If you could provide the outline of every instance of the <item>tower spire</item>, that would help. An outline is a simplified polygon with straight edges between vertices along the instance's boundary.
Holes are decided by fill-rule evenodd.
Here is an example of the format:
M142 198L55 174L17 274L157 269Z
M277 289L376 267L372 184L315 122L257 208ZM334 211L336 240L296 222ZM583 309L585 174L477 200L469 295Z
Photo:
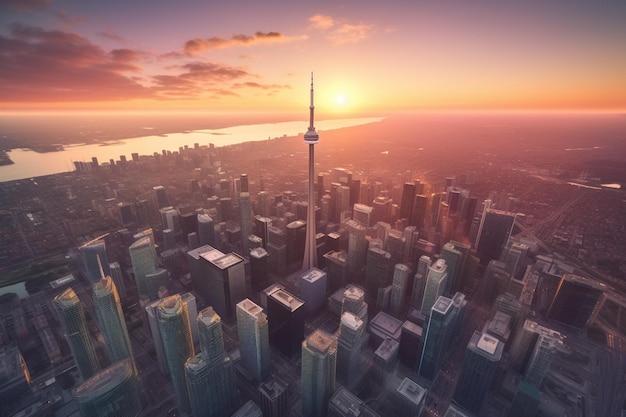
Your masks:
M314 101L313 72L311 75L310 106L310 121L308 129L304 136L304 140L309 146L309 182L308 186L309 190L308 196L307 219L305 250L302 268L305 271L317 266L316 224L315 217L314 179L314 145L318 143L319 139L318 133L315 131L314 122Z
M316 144L319 140L319 136L315 130L314 121L314 85L313 72L311 72L311 78L310 101L310 107L309 105L310 113L310 120L308 129L304 136L305 142L311 144Z

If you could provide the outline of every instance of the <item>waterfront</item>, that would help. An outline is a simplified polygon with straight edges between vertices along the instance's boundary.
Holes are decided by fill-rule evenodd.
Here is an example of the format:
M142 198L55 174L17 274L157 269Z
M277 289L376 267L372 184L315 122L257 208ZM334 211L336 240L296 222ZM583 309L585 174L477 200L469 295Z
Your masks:
M161 135L144 136L136 138L111 141L99 144L66 145L62 151L40 153L27 149L14 149L7 152L9 156L14 163L10 165L0 166L0 182L8 181L66 172L74 170L73 161L91 161L91 157L97 157L100 163L107 162L111 159L118 160L122 154L129 160L133 152L142 155L151 155L155 152L159 153L163 150L176 151L181 147L192 146L196 143L202 146L212 143L216 146L226 146L249 141L258 141L287 136L296 136L304 132L307 126L307 121L293 121L287 122L244 125L218 129L199 130ZM338 119L320 121L316 123L319 131L327 131L378 122L383 118L370 118Z

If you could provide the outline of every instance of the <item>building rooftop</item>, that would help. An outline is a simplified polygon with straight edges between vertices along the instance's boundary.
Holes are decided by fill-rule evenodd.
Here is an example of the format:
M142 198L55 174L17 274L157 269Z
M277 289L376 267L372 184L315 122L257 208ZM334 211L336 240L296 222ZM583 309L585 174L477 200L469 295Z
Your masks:
M211 263L220 269L224 270L229 268L239 263L243 262L243 258L238 255L234 253L230 253L220 257L212 260Z
M261 247L259 247L252 249L250 252L250 256L255 258L260 259L265 256L267 256L268 252L266 250ZM259 240L261 239L257 237Z
M343 292L343 297L355 300L363 299L365 295L365 290L357 286L353 285L348 285Z
M268 294L272 298L284 305L285 307L289 308L292 312L304 305L304 301L303 301L292 295L283 289L279 288L274 291Z
M248 299L244 299L244 300L238 303L236 307L241 307L240 308L251 316L254 317L258 316L263 310L262 308L250 300Z
M394 339L398 340L400 336L402 324L404 324L400 320L396 319L388 314L384 312L379 312L370 322L370 329L375 332L377 332L384 336L383 338L390 337Z
M50 286L54 289L72 282L76 279L75 278L72 274L70 274L56 280L49 282Z
M221 320L220 316L214 311L213 307L207 307L199 312L197 318L198 320L208 326L212 323L220 322Z
M416 404L420 404L424 400L427 390L415 382L408 378L404 378L396 390L397 393L408 400Z
M336 339L332 336L322 330L316 329L312 334L307 337L305 342L308 348L309 348L320 353L332 353L336 349L337 343Z
M326 273L322 271L317 268L313 267L304 272L300 275L301 279L303 279L311 283L312 283L326 276Z
M443 296L439 296L437 300L435 302L432 308L432 310L433 310L440 314L445 315L446 315L451 308L453 302L452 300L448 298Z
M407 320L403 323L402 328L412 333L420 336L421 337L423 333L423 327L420 326L408 320Z
M74 396L81 396L94 395L109 390L111 386L115 386L124 380L128 378L133 371L131 362L129 358L116 362L116 363L98 372L78 386L73 392Z
M363 321L358 317L352 313L350 312L344 312L341 317L341 324L353 330L357 330L359 328L363 325Z
M438 259L429 267L436 272L441 272L445 271L447 267L446 263L444 259L440 258L441 259Z
M383 359L384 361L388 361L398 351L399 347L399 342L391 338L385 338L381 343L375 351L374 355L379 357Z

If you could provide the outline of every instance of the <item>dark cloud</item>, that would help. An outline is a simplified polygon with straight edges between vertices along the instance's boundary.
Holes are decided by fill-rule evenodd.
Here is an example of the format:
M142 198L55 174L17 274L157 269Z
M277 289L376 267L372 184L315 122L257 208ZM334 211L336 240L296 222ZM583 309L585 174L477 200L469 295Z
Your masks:
M161 96L169 98L191 98L200 97L205 95L222 96L238 96L234 92L224 89L224 84L229 85L230 82L247 77L252 76L245 68L228 66L214 63L200 62L194 62L175 67L184 71L177 75L160 75L153 78L155 85L154 89Z
M225 48L235 46L242 46L265 43L282 43L306 39L306 36L297 36L289 37L277 32L257 32L253 35L237 34L228 39L220 37L213 37L201 39L193 39L186 42L184 48L184 52L189 55L194 55L206 51Z
M49 30L15 23L11 28L11 36L0 36L0 100L5 102L20 101L42 102L120 100L154 96L150 89L144 87L136 80L126 76L125 72L136 72L142 69L136 64L139 54L129 50L116 50L108 52L77 34L55 30Z

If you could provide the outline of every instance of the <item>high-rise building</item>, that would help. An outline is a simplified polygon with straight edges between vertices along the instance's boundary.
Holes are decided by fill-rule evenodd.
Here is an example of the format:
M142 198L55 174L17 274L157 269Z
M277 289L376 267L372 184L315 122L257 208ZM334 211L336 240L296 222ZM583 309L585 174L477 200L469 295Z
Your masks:
M453 404L450 404L448 408L444 417L474 417L473 415L458 407Z
M422 341L423 331L423 327L406 319L402 326L398 356L400 361L413 370L418 370L419 364L421 357L423 346Z
M407 219L407 221L410 221L412 217L414 202L416 194L416 188L415 183L404 183L402 190L402 194L400 202L400 206L399 219Z
M345 224L348 230L348 273L351 280L358 280L360 277L362 269L365 264L365 260L367 251L366 228L354 220L348 220Z
M391 297L390 304L392 314L398 317L404 308L404 302L409 279L410 269L407 265L400 263L395 265L392 283Z
M404 258L406 240L402 232L393 229L389 231L385 244L385 249L389 252L391 256L390 261L392 266L397 264L403 262Z
M362 346L366 341L367 334L364 333L365 327L365 323L357 315L347 311L342 314L340 322L340 333L338 341L337 366L337 378L346 386L351 386L355 381L359 358Z
M254 216L254 233L262 239L263 248L267 249L267 244L269 240L268 232L268 227L272 225L272 221L270 218L258 215Z
M283 382L274 378L272 378L259 385L259 392L262 412L264 417L282 417L288 414L288 386Z
M413 206L413 210L411 218L408 224L415 226L420 230L424 225L428 202L428 196L419 194L415 196Z
M98 282L101 278L101 270L107 276L111 275L110 266L108 259L105 242L102 238L99 238L91 241L79 247L79 249L82 255L87 277L92 285Z
M240 343L241 360L243 365L246 369L260 383L269 376L270 366L270 356L269 337L267 317L262 308L248 299L246 299L237 304L237 324Z
M114 283L111 277L106 276L93 286L93 302L99 327L103 334L105 339L109 357L112 363L120 361L129 358L133 361L132 351L125 321L118 294Z
M285 355L291 355L299 349L304 338L304 322L308 312L304 302L281 288L275 287L267 296L267 311L269 326L269 333L270 343Z
M424 377L430 380L434 379L440 368L451 337L454 329L453 322L453 315L452 300L446 297L440 296L432 307L426 330L424 341L424 345L419 368L419 374Z
M417 270L413 282L413 286L411 296L411 300L410 305L416 308L420 308L422 303L426 283L426 279L428 274L429 269L432 263L431 258L423 254L418 261Z
M197 214L198 228L198 240L200 246L209 245L215 246L217 244L215 232L215 225L213 219L209 215L205 214Z
M286 253L287 257L286 260L288 266L299 261L303 256L305 248L305 242L307 226L302 220L295 220L295 221L288 223L286 227ZM312 246L315 251L317 246Z
M165 207L169 205L169 201L166 192L165 188L162 186L157 186L153 187L155 201L156 203L156 207L161 208Z
M157 255L155 247L153 243L149 237L143 237L135 242L129 247L129 251L135 280L140 298L143 296L147 297L151 300L157 299L157 294L155 293L151 294L146 279L146 275L156 271L157 267Z
M461 406L469 411L479 415L485 399L501 358L503 350L503 343L496 339L488 335L475 331L468 344L463 363L453 398Z
M447 266L445 260L440 258L428 268L428 276L427 274L423 299L421 307L421 312L426 316L430 315L430 311L438 297L444 294L447 277Z
M348 280L348 267L347 260L348 256L345 251L339 251L333 250L324 254L327 272L328 286L331 292L345 286Z
M269 255L267 251L261 247L256 247L250 251L250 277L251 287L256 291L261 291L267 287L270 284L269 279Z
M123 273L119 263L118 262L114 262L110 264L111 279L112 278L119 295L122 299L126 297L126 289L123 276Z
M251 205L250 196L248 192L241 192L239 195L239 199L240 221L241 233L242 253L246 258L249 254L248 247L248 237L253 233L252 228L252 212ZM247 187L247 180L246 182L246 189Z
M463 286L461 281L464 271L464 254L456 248L453 242L448 242L441 249L440 257L446 261L448 277L444 294L450 295L458 291Z
M112 364L107 368L96 373L72 390L72 394L82 417L116 417L120 416L129 417L139 416L142 409L140 397L139 381L137 372L131 359L127 358Z
M564 274L559 283L556 293L548 311L548 318L559 321L564 324L578 328L582 328L591 322L597 313L598 304L602 296L607 288L605 284L583 277L572 274Z
M309 105L310 115L310 120L308 129L304 136L304 141L308 144L309 150L308 200L307 213L306 230L304 256L302 266L302 270L308 270L313 267L317 267L317 254L315 237L317 233L316 229L315 208L314 157L314 145L319 142L319 136L315 130L314 121L314 100L313 77L311 73L310 107Z
M535 417L537 413L541 400L541 393L539 389L526 381L522 380L517 387L517 391L513 399L512 405L508 417Z
M354 285L347 285L343 293L341 312L350 312L354 314L366 324L368 320L368 305L365 301L365 291L364 289Z
M158 306L161 300L156 300L149 303L144 307L145 311L147 323L153 342L160 372L165 375L169 375L169 370L164 350L158 323Z
M59 316L66 338L75 361L83 379L87 379L96 373L100 369L96 354L89 333L84 312L80 301L74 290L70 287L65 290L54 298L54 304Z
M317 268L312 268L306 271L302 271L299 275L299 282L300 296L307 306L310 313L314 314L320 311L323 307L326 300L327 278L327 274L323 271Z
M372 207L364 204L356 203L353 207L353 212L352 219L367 228L371 226L372 211L373 211Z
M387 252L381 249L374 247L372 247L367 250L367 255L365 267L365 284L368 290L375 294L378 288L389 286L390 282L391 260L391 255Z
M560 339L550 334L540 334L536 342L525 371L525 380L529 383L538 388L540 388L542 383L550 368L551 363L558 346L561 342Z
M403 380L395 391L393 396L394 410L398 417L420 417L425 402L427 390L407 377Z
M166 269L158 268L153 271L145 274L144 278L145 278L144 282L145 284L146 292L151 300L155 300L163 297L159 297L159 291L163 288L167 289L169 283L170 273Z
M326 416L329 401L335 389L335 380L337 353L337 340L332 336L318 329L306 338L302 345L301 389L302 409L302 415L305 417L322 417Z
M199 328L201 352L190 358L185 362L185 373L192 413L195 416L219 417L232 414L236 400L236 391L234 369L229 356L225 354L221 319L212 308L208 307L200 312L197 317L197 323Z
M168 297L160 301L157 308L159 329L164 351L168 366L169 372L176 395L178 407L181 413L189 413L191 410L185 374L185 364L187 360L194 355L194 350L191 333L189 319L186 307L179 294Z
M339 387L329 401L328 410L328 417L379 417L379 415L369 407L359 398L344 387Z
M477 255L480 259L480 264L485 265L491 260L496 259L500 259L501 253L504 246L510 237L514 224L516 215L513 213L492 209L485 209L483 214L478 233L477 241L476 245L477 249Z

